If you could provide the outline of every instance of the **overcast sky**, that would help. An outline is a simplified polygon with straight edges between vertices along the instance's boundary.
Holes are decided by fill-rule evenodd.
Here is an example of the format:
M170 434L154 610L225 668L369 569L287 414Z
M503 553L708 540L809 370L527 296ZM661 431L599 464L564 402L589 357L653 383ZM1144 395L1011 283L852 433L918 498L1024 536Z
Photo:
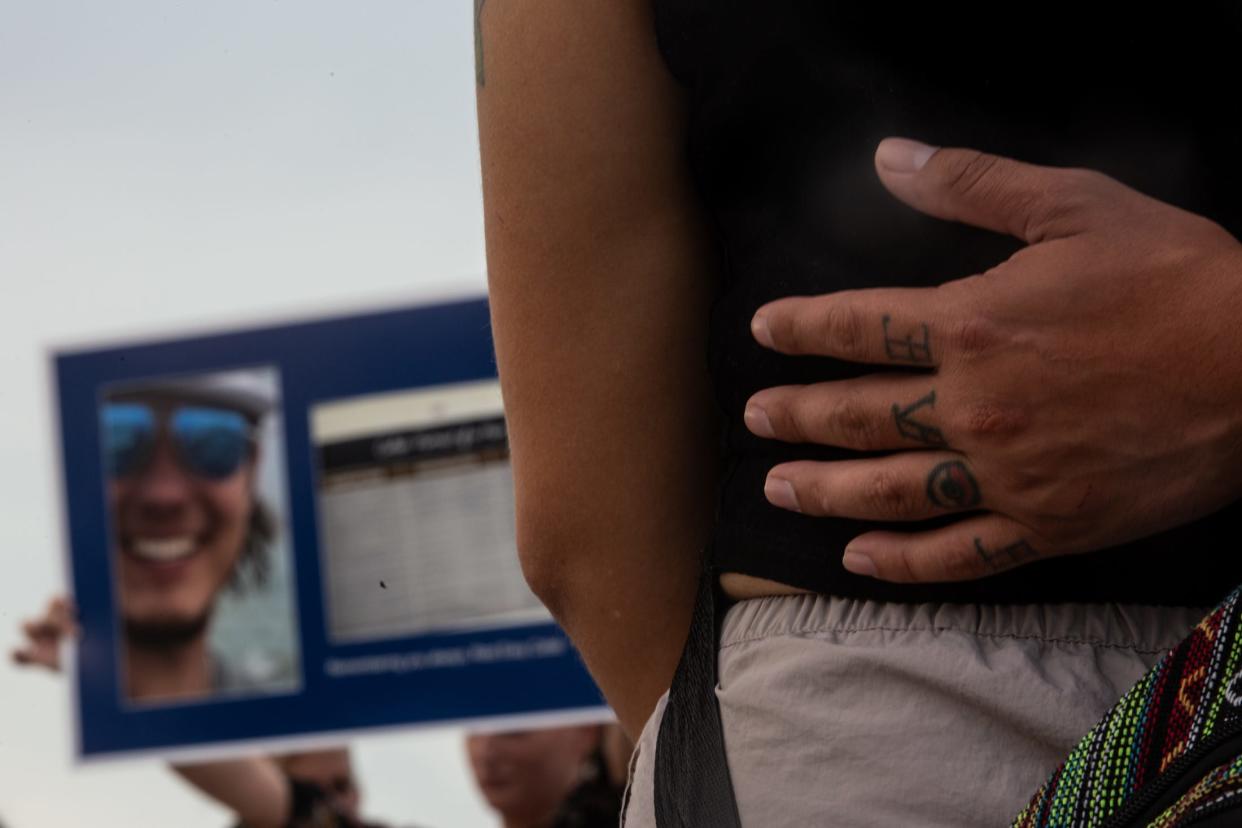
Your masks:
M312 0L130 1L3 0L0 30L0 436L0 643L15 644L17 623L65 585L45 351L52 345L139 334L375 307L437 293L483 292L484 261L473 93L472 6L440 0ZM0 665L0 818L9 828L223 826L228 819L152 760L75 770L71 762L68 689L60 678L14 670ZM447 827L491 825L467 778L459 731L369 737L355 743L370 816L397 823Z

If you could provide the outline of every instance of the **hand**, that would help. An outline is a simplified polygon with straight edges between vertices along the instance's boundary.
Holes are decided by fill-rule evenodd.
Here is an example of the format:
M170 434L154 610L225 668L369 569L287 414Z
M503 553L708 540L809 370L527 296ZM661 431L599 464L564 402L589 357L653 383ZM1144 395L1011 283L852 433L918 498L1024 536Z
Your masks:
M71 604L64 597L57 597L50 600L47 608L41 617L25 621L21 626L26 641L11 653L14 662L20 665L37 665L56 672L61 669L61 644L67 637L80 635Z
M808 514L872 520L916 521L947 514L963 515L947 527L909 533L869 532L851 541L842 560L850 571L893 581L968 580L1042 558L1105 548L1200 518L1242 495L1242 246L1217 224L1136 192L1097 172L1040 167L964 149L935 149L903 139L887 139L877 149L876 166L883 185L898 199L927 214L1017 236L1029 245L991 271L928 289L872 289L779 300L758 309L751 326L758 342L781 353L822 355L860 363L908 366L915 370L812 385L766 389L750 398L744 419L757 436L885 453L867 460L784 463L771 469L764 491L773 504Z

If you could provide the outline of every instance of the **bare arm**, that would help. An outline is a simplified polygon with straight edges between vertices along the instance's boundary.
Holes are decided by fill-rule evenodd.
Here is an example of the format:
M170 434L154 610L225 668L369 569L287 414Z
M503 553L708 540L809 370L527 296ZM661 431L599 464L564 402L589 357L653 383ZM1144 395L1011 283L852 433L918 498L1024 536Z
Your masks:
M191 784L235 813L241 822L250 828L284 828L291 815L291 800L288 782L273 760L263 757L251 757L183 765L169 766Z
M568 632L627 730L635 735L670 681L686 633L715 487L716 416L706 373L706 327L712 262L710 248L683 161L683 123L681 98L658 53L647 0L548 0L511 3L493 1L481 10L482 84L478 91L490 296L517 490L518 545L526 578Z

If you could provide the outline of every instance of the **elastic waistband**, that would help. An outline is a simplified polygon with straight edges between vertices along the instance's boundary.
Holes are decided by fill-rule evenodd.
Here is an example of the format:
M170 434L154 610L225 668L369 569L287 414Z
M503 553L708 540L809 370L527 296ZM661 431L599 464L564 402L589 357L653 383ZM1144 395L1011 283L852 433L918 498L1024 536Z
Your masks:
M742 600L731 607L724 618L720 648L776 636L845 636L864 633L962 633L985 639L1031 640L1058 644L1132 649L1137 652L1159 653L1175 646L1206 614L1211 607L1172 607L1130 604L1029 604L1023 605L894 603L819 595L791 595Z

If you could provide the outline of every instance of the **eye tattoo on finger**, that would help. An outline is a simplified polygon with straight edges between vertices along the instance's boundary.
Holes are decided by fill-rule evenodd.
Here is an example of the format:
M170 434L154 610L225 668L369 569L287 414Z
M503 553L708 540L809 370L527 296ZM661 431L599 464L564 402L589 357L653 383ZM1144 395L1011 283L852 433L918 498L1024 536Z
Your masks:
M934 467L928 476L926 490L929 500L937 506L947 509L967 509L980 505L981 497L978 483L962 461L947 461Z
M1006 564L1011 566L1029 562L1040 558L1038 553L1024 538L995 550L987 550L980 538L976 537L974 541L975 551L986 567L994 571L1002 569Z
M935 407L936 393L934 388L930 393L904 408L895 402L892 407L892 413L898 433L903 437L928 446L943 447L947 444L940 429L916 420L912 415L920 409L926 407Z
M916 341L914 334L908 333L903 337L893 336L890 330L891 318L887 313L882 318L886 353L890 359L904 362L920 364L929 364L933 362L930 344L930 334L928 326L924 323L920 323L921 333L921 341Z

